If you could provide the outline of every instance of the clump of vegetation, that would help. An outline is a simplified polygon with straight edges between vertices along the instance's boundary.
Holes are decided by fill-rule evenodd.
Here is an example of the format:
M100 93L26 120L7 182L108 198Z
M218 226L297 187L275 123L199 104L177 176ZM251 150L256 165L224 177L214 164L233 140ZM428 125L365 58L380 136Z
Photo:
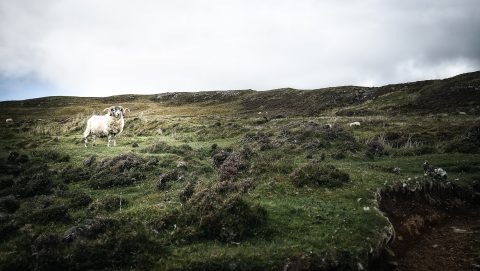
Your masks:
M69 183L77 182L90 179L91 173L88 169L78 167L74 167L70 165L69 165L63 169L60 174L61 179L62 178L63 182L68 184Z
M28 215L27 219L29 222L33 222L43 224L54 221L57 222L66 222L70 220L70 216L68 212L68 208L63 205L51 205L53 206L48 206L41 208L35 210Z
M244 136L243 141L245 143L255 143L258 147L259 150L262 151L273 148L272 143L270 138L271 134L267 134L262 132L257 132L255 133L248 133Z
M160 247L148 237L148 233L144 226L131 223L126 221L122 223L117 223L114 221L102 219L90 219L84 223L67 231L64 237L60 235L52 233L44 233L35 238L30 246L34 256L29 262L27 269L46 270L96 270L115 269L119 267L131 269L149 269L153 263L151 252L158 253ZM18 263L11 267L18 267Z
M266 222L267 214L266 210L258 205L252 205L244 199L237 193L232 196L223 194L213 189L205 189L194 194L184 205L177 219L177 226L186 227L187 232L194 238L202 238L222 241L226 242L237 241L253 236L258 233L262 225ZM182 231L182 235L186 233Z
M165 173L162 173L159 177L156 185L158 190L164 190L169 182L175 181L179 180L183 178L183 176L181 176L177 170L173 170Z
M253 179L249 178L243 180L234 182L232 181L222 181L217 183L213 186L213 190L218 193L223 194L235 193L239 193L243 194L248 192L249 190L255 186L255 183Z
M224 150L217 152L212 155L212 159L214 166L218 168L218 171L220 175L221 179L225 180L226 179L232 179L238 175L240 171L245 170L249 165L248 160L252 155L252 151L248 148L244 148L239 151L230 151Z
M105 196L107 197L100 198L92 202L89 206L89 210L95 212L93 213L104 212L112 212L125 207L128 206L128 201L125 199L121 197L115 196Z
M450 153L454 152L465 153L476 153L480 152L480 126L472 126L462 135L454 139L447 143L445 147L445 151Z
M14 195L7 195L9 196L0 197L0 211L4 212L11 213L15 212L20 206L20 202L16 199Z
M317 186L332 188L341 186L349 181L350 177L349 177L348 173L342 171L336 168L332 165L323 165L319 163L311 163L299 168L292 173L290 177L294 185L298 187L307 186Z
M113 219L103 218L97 217L92 219L87 219L82 223L78 225L72 227L65 232L63 237L63 241L70 242L80 239L86 239L84 238L92 239L118 223L118 221Z
M85 167L89 167L93 165L96 160L96 156L94 155L89 156L87 159L86 158L83 162L83 163Z
M50 149L46 149L48 150L36 150L32 152L32 156L39 158L46 162L66 162L70 161L70 156L67 154L54 150Z
M179 155L185 155L192 152L194 150L187 144L183 144L179 146L172 146L162 141L159 141L141 150L142 152L147 153L171 153Z
M53 178L56 175L51 171L49 170L48 166L44 164L38 165L32 165L32 167L22 172L20 176L14 179L14 184L11 188L10 192L21 197L28 197L37 195L41 195L50 194L54 185ZM9 191L8 187L6 190Z
M97 270L116 269L119 267L135 270L143 270L150 269L154 262L153 255L157 257L162 254L161 247L156 243L150 239L147 229L142 225L125 221L122 223L114 223L103 232L95 236L94 240L87 242L79 242L81 241L72 242L68 245L69 257L66 259L69 266L74 266L80 270Z
M365 153L366 157L373 159L374 157L378 157L386 155L388 155L388 151L385 148L380 142L376 141L372 141L367 144L368 149Z
M146 161L141 157L131 153L127 153L111 158L107 158L103 160L97 165L95 169L97 172L92 175L89 181L89 185L91 188L98 189L120 186L125 186L133 184L133 183L143 181L145 178L145 174L143 173L144 165Z
M337 151L333 153L331 154L333 155L331 155L333 159L337 160L341 160L346 158L346 154L342 151L338 150L340 151Z
M179 195L180 200L183 202L185 202L192 197L193 193L194 194L197 181L196 180L192 180L188 182L182 190Z
M18 152L13 151L9 153L9 154L6 161L9 164L21 164L25 163L29 161L29 157L27 155L23 154L19 154Z
M92 198L88 195L86 193L80 192L73 192L68 196L69 200L69 204L68 202L69 207L74 208L80 208L88 206L92 201Z
M248 162L245 155L243 153L237 152L232 152L225 160L220 167L219 170L220 175L221 179L231 179L238 175L239 171L246 169L248 166Z
M246 238L254 236L261 233L267 218L267 214L266 210L257 204L253 204L245 200L242 195L248 192L254 185L253 179L246 179L241 181L222 181L202 190L195 192L196 182L191 180L185 187L180 194L181 201L184 203L181 208L153 222L152 225L157 231L173 230L172 235L173 240L182 241L191 241L200 239L217 240L224 242L240 241Z

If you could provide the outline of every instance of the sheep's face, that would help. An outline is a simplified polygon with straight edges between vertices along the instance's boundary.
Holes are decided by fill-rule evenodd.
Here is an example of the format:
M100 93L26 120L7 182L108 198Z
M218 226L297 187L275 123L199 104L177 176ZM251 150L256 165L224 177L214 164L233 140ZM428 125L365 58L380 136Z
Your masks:
M117 118L121 118L124 114L125 112L124 108L119 106L114 106L116 107L111 107L110 110L110 115L115 117Z

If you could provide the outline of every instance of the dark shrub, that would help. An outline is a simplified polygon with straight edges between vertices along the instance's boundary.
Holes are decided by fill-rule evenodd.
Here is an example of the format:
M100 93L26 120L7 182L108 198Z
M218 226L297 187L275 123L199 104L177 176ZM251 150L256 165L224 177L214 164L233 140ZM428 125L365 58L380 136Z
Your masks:
M28 221L32 223L32 222L41 224L45 224L49 222L55 221L56 222L65 222L70 220L70 218L67 207L62 205L56 205L52 206L48 206L44 208L39 209L32 212L27 219L28 219Z
M221 151L216 153L212 155L212 160L215 167L219 168L223 163L229 156L231 153L231 152L224 150Z
M97 236L118 223L118 221L112 219L102 218L94 218L92 219L87 219L82 223L71 228L66 231L63 236L63 241L70 242L74 241L81 238L86 238L91 239Z
M128 206L128 201L125 199L120 197L114 196L107 196L107 197L95 200L95 201L90 204L89 209L90 210L94 212L112 212L124 207Z
M240 194L246 193L252 188L254 187L255 183L252 178L248 178L243 180L235 182L231 181L222 181L214 185L213 188L214 191L220 194L237 193L242 193Z
M4 176L1 176L0 179L0 190L4 190L3 189L12 187L14 185L14 181L13 178Z
M331 155L333 159L338 160L345 159L346 157L345 153L342 152L342 151L339 151L335 152Z
M28 197L30 196L47 194L51 193L53 185L52 179L51 179L54 175L54 173L50 171L46 165L40 165L38 166L33 166L24 172L18 177L14 181L14 185L13 190L14 194L18 195L22 197Z
M162 254L161 247L151 240L147 231L144 226L140 224L136 224L126 221L112 223L103 227L104 222L96 223L99 228L90 235L87 240L80 238L72 239L72 242L67 242L68 246L68 254L68 258L63 259L71 269L80 270L115 270L119 269L132 270L148 270L152 269L154 255L157 257Z
M318 163L312 163L304 166L294 171L290 176L292 181L295 186L300 187L305 185L316 186L321 186L333 188L334 187L338 187L349 181L349 175L346 173L337 169L331 165L322 165Z
M122 173L115 174L108 171L102 171L96 174L91 177L88 184L90 188L97 189L103 189L113 187L126 186L131 185L137 182L144 180L145 176L144 174L138 171L134 170L129 170L131 171L126 171Z
M63 261L62 249L64 245L61 241L60 237L53 234L43 233L36 238L33 242L31 246L32 255L34 255L33 263L34 267L34 270L67 270L68 266L66 262Z
M92 198L86 194L82 192L74 192L70 194L69 199L69 207L74 208L80 208L88 206L92 201Z
M445 147L445 152L452 153L456 152L463 153L479 153L480 151L480 144L478 144L474 141L471 140L467 138L462 138L464 139L455 139L447 143Z
M177 226L189 228L193 226L195 228L189 230L189 233L195 235L191 237L196 237L223 241L225 242L238 241L257 234L260 227L265 223L267 215L266 210L257 205L253 205L247 202L239 195L227 196L222 195L211 189L207 189L194 194L183 206L179 215Z
M233 152L227 157L219 168L220 178L224 180L227 179L231 179L237 176L239 172L240 171L245 169L248 167L247 154L242 151L238 152Z
M23 154L19 154L18 152L13 151L11 152L10 152L8 157L7 158L7 163L12 164L20 164L28 162L29 159L27 155Z
M167 183L174 181L176 181L184 177L182 176L180 176L178 172L178 171L175 170L164 173L162 173L157 181L157 189L162 190L164 190L166 187Z
M182 190L179 195L179 197L182 202L186 202L187 200L191 198L191 197L194 193L196 185L196 181L189 181L185 187Z
M88 169L75 167L69 165L63 169L60 174L60 176L62 179L64 183L68 183L77 182L89 179L91 175L90 171Z
M388 155L388 153L384 148L382 144L377 141L372 141L367 144L368 149L367 150L365 154L368 158L370 158L379 157L384 155Z
M83 163L85 167L89 167L93 165L95 163L96 157L95 155L92 155L90 156L86 159L83 161Z
M36 150L32 152L32 156L39 158L40 158L44 161L55 162L67 162L70 160L70 156L67 154L57 151L50 149L46 150Z
M120 186L125 186L130 185L145 179L145 175L143 172L145 161L143 158L131 153L127 153L111 158L103 159L96 167L96 173L92 175L89 181L89 185L91 188L98 189Z
M9 196L0 197L0 211L3 211L8 213L12 213L16 211L20 206L20 202L16 199L14 195L7 195Z
M4 240L8 238L12 237L12 233L14 233L19 227L18 223L13 219L14 216L9 214L3 213L0 212L0 240ZM1 260L0 261L0 270L2 269Z

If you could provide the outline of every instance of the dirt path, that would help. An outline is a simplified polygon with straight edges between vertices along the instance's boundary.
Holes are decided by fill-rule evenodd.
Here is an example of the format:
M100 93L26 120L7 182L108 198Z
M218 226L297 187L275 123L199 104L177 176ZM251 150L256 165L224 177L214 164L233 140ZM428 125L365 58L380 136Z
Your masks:
M387 194L382 200L379 208L386 213L395 230L395 239L389 245L384 261L390 262L388 270L408 271L413 270L425 271L430 270L434 271L451 270L480 270L480 207L476 204L468 204L455 197L446 196L449 193L436 193L430 191L426 196L424 192L417 191L395 194ZM438 197L435 204L430 204L427 198Z
M437 271L442 270L480 270L480 260L474 253L474 246L478 247L480 224L480 214L477 212L455 216L448 216L444 217L444 222L436 225L427 226L423 229L421 234L416 234L405 237L399 234L391 247L396 256L398 266L395 270L417 270L422 271L433 270Z

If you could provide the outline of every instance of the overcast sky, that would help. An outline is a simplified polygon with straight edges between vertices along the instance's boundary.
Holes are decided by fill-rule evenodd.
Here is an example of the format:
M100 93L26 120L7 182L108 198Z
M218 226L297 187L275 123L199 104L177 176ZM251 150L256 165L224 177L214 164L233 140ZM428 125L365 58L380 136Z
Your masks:
M263 90L284 87L307 89L343 85L376 86L391 83L447 77L480 69L480 5L478 0L333 0L329 1L305 0L210 0L140 1L110 0L0 0L0 100L20 99L56 95L101 96L129 93L157 93L169 91L189 91L243 89Z

